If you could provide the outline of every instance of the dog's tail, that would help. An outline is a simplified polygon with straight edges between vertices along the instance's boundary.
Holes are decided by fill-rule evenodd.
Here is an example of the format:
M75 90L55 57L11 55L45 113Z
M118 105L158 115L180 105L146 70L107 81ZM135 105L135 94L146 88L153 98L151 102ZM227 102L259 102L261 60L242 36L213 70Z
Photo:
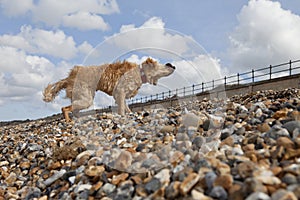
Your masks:
M56 96L57 96L60 91L61 90L67 87L67 78L65 79L63 79L53 84L48 84L48 86L44 89L43 94L43 99L45 102L49 102L53 101Z

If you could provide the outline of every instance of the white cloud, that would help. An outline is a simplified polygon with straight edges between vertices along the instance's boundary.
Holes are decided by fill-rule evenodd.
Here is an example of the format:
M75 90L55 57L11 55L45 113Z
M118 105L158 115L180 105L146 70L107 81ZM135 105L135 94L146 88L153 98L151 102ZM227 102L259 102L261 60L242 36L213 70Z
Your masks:
M239 25L235 29L230 35L230 47L227 51L233 67L230 71L241 72L247 69L265 67L271 64L277 64L299 58L300 46L300 16L297 15L288 10L284 10L281 6L279 2L276 2L264 0L250 0L248 5L244 6L238 16Z
M21 73L25 71L23 70L29 66L28 63L25 62L26 56L25 52L21 50L19 50L13 47L5 46L0 46L0 66L1 72L9 72L13 73L17 72Z
M0 49L0 67L1 71L0 78L0 96L7 98L7 101L12 100L17 101L25 100L34 96L36 92L41 92L46 85L54 80L58 79L67 74L67 70L72 66L70 64L66 68L64 63L58 64L64 66L64 67L57 67L50 61L47 58L43 57L27 55L25 52L12 47L8 47L2 46Z
M33 8L33 0L21 0L23 1L17 0L1 0L0 3L2 9L7 16L15 17L21 15L23 15L29 11Z
M87 55L92 51L94 47L92 45L85 41L86 42L84 42L80 45L78 47L79 52L83 54Z
M4 13L8 16L14 16L16 17L24 14L30 12L32 17L34 21L43 23L47 25L52 27L56 27L63 26L76 28L80 30L106 30L110 27L107 24L100 15L107 15L119 12L119 8L116 0L49 0L39 0L35 1L31 0L1 0L1 7Z
M174 49L181 54L186 51L188 47L187 42L185 37L180 35L173 35L169 33L165 30L165 24L160 17L152 17L139 27L135 27L134 25L126 25L121 27L119 35L115 35L114 41L116 45L125 48L132 50L135 49L152 47L158 49L173 50Z
M0 44L2 45L9 46L24 50L29 53L32 53L52 56L65 59L71 59L76 55L77 51L75 42L72 36L67 36L64 32L60 30L54 31L49 31L38 28L34 29L30 26L26 26L22 26L19 34L15 35L9 35L7 34L0 36Z
M106 23L105 22L101 16L87 12L81 11L74 14L71 14L63 16L62 23L63 25L67 27L78 28L78 29L83 31L90 30L107 30L109 29L109 25Z

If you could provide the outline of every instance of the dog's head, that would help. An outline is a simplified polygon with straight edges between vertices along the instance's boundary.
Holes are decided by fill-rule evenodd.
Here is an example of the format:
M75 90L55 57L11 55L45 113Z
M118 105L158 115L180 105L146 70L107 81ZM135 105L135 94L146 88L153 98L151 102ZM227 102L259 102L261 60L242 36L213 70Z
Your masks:
M163 64L161 64L157 62L150 58L147 59L147 60L142 63L142 67L146 76L147 80L150 84L157 85L158 79L168 76L174 72L175 68L176 67L169 63Z

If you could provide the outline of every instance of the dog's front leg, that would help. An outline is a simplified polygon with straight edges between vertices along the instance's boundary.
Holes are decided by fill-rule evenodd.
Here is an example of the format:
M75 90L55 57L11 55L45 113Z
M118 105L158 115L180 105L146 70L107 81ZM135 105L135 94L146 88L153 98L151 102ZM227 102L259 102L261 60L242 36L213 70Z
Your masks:
M118 114L124 116L125 114L126 105L125 102L125 95L124 91L120 90L122 91L119 91L118 95L116 95L115 99L118 106Z

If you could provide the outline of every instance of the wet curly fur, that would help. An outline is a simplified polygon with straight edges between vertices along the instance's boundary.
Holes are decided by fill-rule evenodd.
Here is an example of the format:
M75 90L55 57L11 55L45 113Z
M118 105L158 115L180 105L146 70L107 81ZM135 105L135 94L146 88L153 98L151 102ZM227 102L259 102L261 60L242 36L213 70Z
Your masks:
M130 110L126 104L125 99L134 97L143 83L148 83L156 85L159 78L170 75L175 69L175 67L169 63L162 65L150 58L146 59L140 66L135 63L126 61L109 64L104 64L100 66L76 66L70 71L69 76L53 84L49 84L44 90L43 94L45 102L52 102L63 88L66 92L66 97L71 98L71 105L62 108L62 111L66 120L70 121L68 113L70 112L77 113L81 110L90 107L93 103L95 92L99 90L109 95L113 96L118 106L118 112L120 115L124 115L125 111L130 112Z

